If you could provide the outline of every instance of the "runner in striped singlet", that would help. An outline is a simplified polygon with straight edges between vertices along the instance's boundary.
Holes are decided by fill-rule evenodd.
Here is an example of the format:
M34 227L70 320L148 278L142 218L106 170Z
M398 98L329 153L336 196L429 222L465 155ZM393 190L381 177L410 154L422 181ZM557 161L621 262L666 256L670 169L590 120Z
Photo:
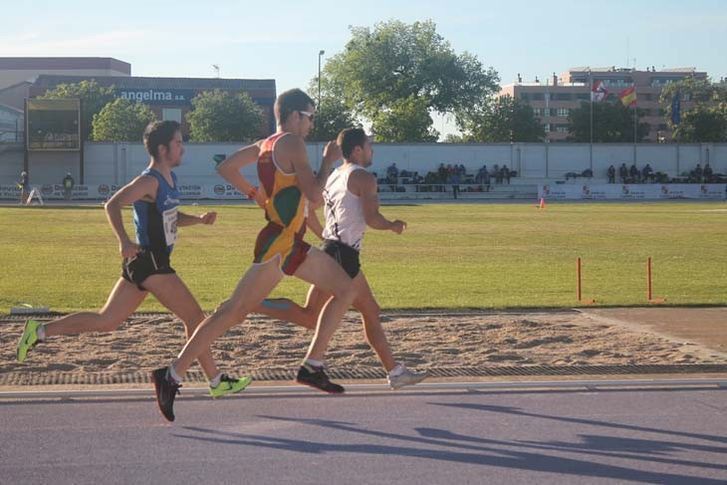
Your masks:
M351 279L341 267L327 254L303 242L307 202L314 206L323 203L322 191L333 163L340 158L341 150L334 141L326 145L318 175L314 176L308 160L304 139L312 128L315 108L312 99L300 89L283 92L276 101L274 109L277 123L277 132L270 137L241 149L220 164L218 170L225 179L264 208L267 224L259 233L255 247L253 263L239 282L232 295L209 317L203 322L172 364L153 372L158 407L167 420L174 420L173 403L182 378L195 358L231 327L243 321L248 313L253 312L277 285L285 275L292 275L317 286L333 295L320 314L314 339L296 377L297 382L314 387L329 393L343 393L343 387L330 381L325 373L323 359L329 342L354 297ZM240 174L243 167L256 162L261 186L258 190Z

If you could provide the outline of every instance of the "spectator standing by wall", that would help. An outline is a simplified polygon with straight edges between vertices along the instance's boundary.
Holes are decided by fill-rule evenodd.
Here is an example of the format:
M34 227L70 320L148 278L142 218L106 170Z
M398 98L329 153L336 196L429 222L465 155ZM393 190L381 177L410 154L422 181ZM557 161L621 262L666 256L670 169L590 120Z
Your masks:
M459 190L459 186L461 179L459 173L456 172L451 175L451 181L452 187L453 197L455 200L458 198Z
M62 182L64 193L64 199L68 201L71 199L73 187L74 187L74 180L69 170Z
M29 179L27 171L22 171L20 175L20 179L17 184L17 185L20 190L20 197L19 204L25 204L28 198L29 194Z

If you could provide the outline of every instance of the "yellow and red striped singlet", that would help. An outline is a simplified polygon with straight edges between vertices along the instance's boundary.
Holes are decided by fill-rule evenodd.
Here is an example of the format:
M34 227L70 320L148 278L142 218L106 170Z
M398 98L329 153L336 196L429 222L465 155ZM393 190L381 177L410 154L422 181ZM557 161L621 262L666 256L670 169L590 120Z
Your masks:
M276 142L288 133L276 133L268 138L262 143L257 165L258 177L267 197L264 208L267 224L259 233L256 242L254 256L254 263L266 263L280 254L280 268L285 274L292 275L303 262L311 246L303 240L306 228L307 202L298 186L298 179L295 173L284 173L274 160L273 150Z

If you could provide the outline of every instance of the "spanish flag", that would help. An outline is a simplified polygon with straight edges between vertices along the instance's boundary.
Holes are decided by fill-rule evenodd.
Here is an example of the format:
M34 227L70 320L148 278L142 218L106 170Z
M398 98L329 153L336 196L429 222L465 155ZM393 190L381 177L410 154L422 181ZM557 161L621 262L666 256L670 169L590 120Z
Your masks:
M625 107L632 107L636 105L637 99L635 88L635 86L630 87L623 90L619 93L619 98Z

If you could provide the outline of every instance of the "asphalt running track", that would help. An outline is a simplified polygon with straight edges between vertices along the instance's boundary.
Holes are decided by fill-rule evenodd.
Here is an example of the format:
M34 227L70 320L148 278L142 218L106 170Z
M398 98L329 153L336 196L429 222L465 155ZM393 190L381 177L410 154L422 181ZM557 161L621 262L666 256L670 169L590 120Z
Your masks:
M242 396L213 401L188 388L176 404L177 421L169 425L161 418L153 401L139 392L68 394L0 395L0 483L195 483L402 483L419 485L433 483L727 483L727 389L707 381L692 384L663 381L641 386L635 382L623 387L572 383L566 386L539 384L540 390L522 385L507 389L463 384L425 386L402 392L380 392L381 386L352 386L347 396L328 396L295 388L251 388Z

